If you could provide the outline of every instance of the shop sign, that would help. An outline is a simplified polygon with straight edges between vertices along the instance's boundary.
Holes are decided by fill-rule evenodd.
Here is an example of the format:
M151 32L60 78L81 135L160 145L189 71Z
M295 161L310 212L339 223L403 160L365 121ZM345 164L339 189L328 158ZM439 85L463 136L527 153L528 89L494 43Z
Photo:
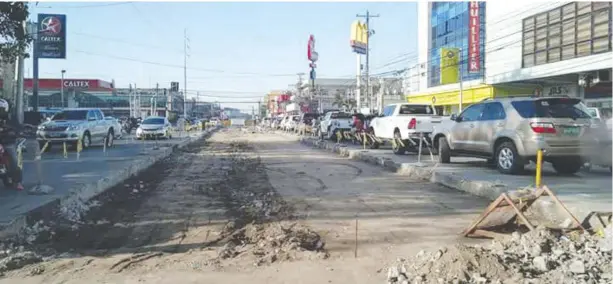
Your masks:
M577 89L575 86L571 85L552 85L554 86L549 86L544 88L542 94L545 96L550 97L561 96L578 97L576 90Z
M469 4L469 41L468 60L469 66L468 71L471 73L478 73L480 70L480 27L479 6L479 2L475 1L471 1Z
M64 80L63 84L64 88L84 88L86 89L90 87L89 83L90 83L89 81L77 80Z
M34 43L37 45L35 49L37 53L37 57L43 59L43 58L50 59L66 59L66 15L60 14L38 14L38 26L37 41Z
M361 54L366 54L367 47L368 43L368 28L365 23L363 23L356 19L351 26L351 32L350 45L354 53Z
M454 83L457 83L459 78L459 49L455 48L441 48L441 64L440 68L441 72L440 80L442 85Z

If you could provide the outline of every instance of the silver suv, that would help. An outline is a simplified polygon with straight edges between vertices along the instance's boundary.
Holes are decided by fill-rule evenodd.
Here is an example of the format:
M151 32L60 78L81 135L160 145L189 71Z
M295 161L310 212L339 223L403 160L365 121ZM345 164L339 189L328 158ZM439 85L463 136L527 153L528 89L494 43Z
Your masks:
M542 98L522 97L514 98L488 99L468 107L459 115L454 115L435 128L432 134L434 146L438 151L440 163L450 163L450 156L468 156L485 158L496 165L499 171L506 174L519 174L530 161L535 161L538 150L542 148L544 161L550 162L556 171L563 174L573 174L580 170L585 152L589 147L590 117L585 106L579 99L563 97L552 97Z

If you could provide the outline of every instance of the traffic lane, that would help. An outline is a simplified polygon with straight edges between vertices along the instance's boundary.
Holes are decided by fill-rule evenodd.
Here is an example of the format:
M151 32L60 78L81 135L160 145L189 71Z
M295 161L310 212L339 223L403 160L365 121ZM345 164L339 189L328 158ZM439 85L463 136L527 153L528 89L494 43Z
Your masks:
M592 210L611 211L612 201L613 196L611 188L613 187L612 176L608 169L595 167L589 172L580 172L574 175L561 175L555 172L550 163L544 163L542 174L542 183L551 188L567 205L584 209L592 208ZM531 164L526 167L526 171L521 175L509 175L501 174L495 167L488 165L484 159L460 157L451 157L451 164L437 164L437 155L433 155L434 161L430 157L429 151L425 149L420 162L426 166L436 166L436 172L451 173L461 176L467 180L499 183L513 189L529 187L535 185L535 165ZM363 150L392 160L399 163L417 164L418 156L415 152L402 155L394 155L390 149ZM350 149L363 149L363 147L347 144Z
M34 151L30 150L25 155L23 173L25 191L18 191L1 186L0 195L0 225L9 222L19 215L26 213L55 199L67 195L75 186L93 183L117 171L121 171L138 159L162 150L170 145L160 145L136 143L127 140L119 143L103 152L103 148L99 146L92 147L81 152L79 159L74 151L68 151L68 157L64 159L62 149L58 147L51 148L49 152L42 154L40 164L40 174L32 156ZM39 181L43 184L51 186L54 190L50 194L38 195L29 194L27 190L37 185ZM180 143L180 139L172 139L171 143Z

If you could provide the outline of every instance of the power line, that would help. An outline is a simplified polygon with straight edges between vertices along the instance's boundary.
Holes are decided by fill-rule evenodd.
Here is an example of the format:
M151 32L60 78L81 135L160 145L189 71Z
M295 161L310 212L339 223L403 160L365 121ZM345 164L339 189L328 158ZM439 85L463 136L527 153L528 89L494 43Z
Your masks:
M185 66L174 64L170 64L144 60L132 58L113 55L107 54L97 53L76 49L78 50L73 50L76 52L90 55L116 59L121 60L136 62L153 65L160 66L175 68L179 68L183 69ZM269 74L246 72L238 72L228 71L220 69L213 69L197 68L191 67L187 70L192 70L196 71L216 73L223 73L243 75L261 76L276 77L294 77L296 74Z

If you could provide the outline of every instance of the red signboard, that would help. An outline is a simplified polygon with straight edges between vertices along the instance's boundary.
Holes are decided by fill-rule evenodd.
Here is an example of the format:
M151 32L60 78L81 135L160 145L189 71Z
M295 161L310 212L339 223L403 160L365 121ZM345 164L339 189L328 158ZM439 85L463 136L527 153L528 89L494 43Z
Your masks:
M469 65L468 71L472 73L480 72L480 27L479 6L479 2L471 1L469 4L469 40L468 61Z
M92 91L112 91L111 83L100 80L90 79L63 79L65 80L57 79L39 79L39 89L44 90L60 90L63 82L64 89L72 89ZM24 88L27 90L31 90L33 87L33 79L24 79ZM0 87L2 86L2 82L0 79Z

